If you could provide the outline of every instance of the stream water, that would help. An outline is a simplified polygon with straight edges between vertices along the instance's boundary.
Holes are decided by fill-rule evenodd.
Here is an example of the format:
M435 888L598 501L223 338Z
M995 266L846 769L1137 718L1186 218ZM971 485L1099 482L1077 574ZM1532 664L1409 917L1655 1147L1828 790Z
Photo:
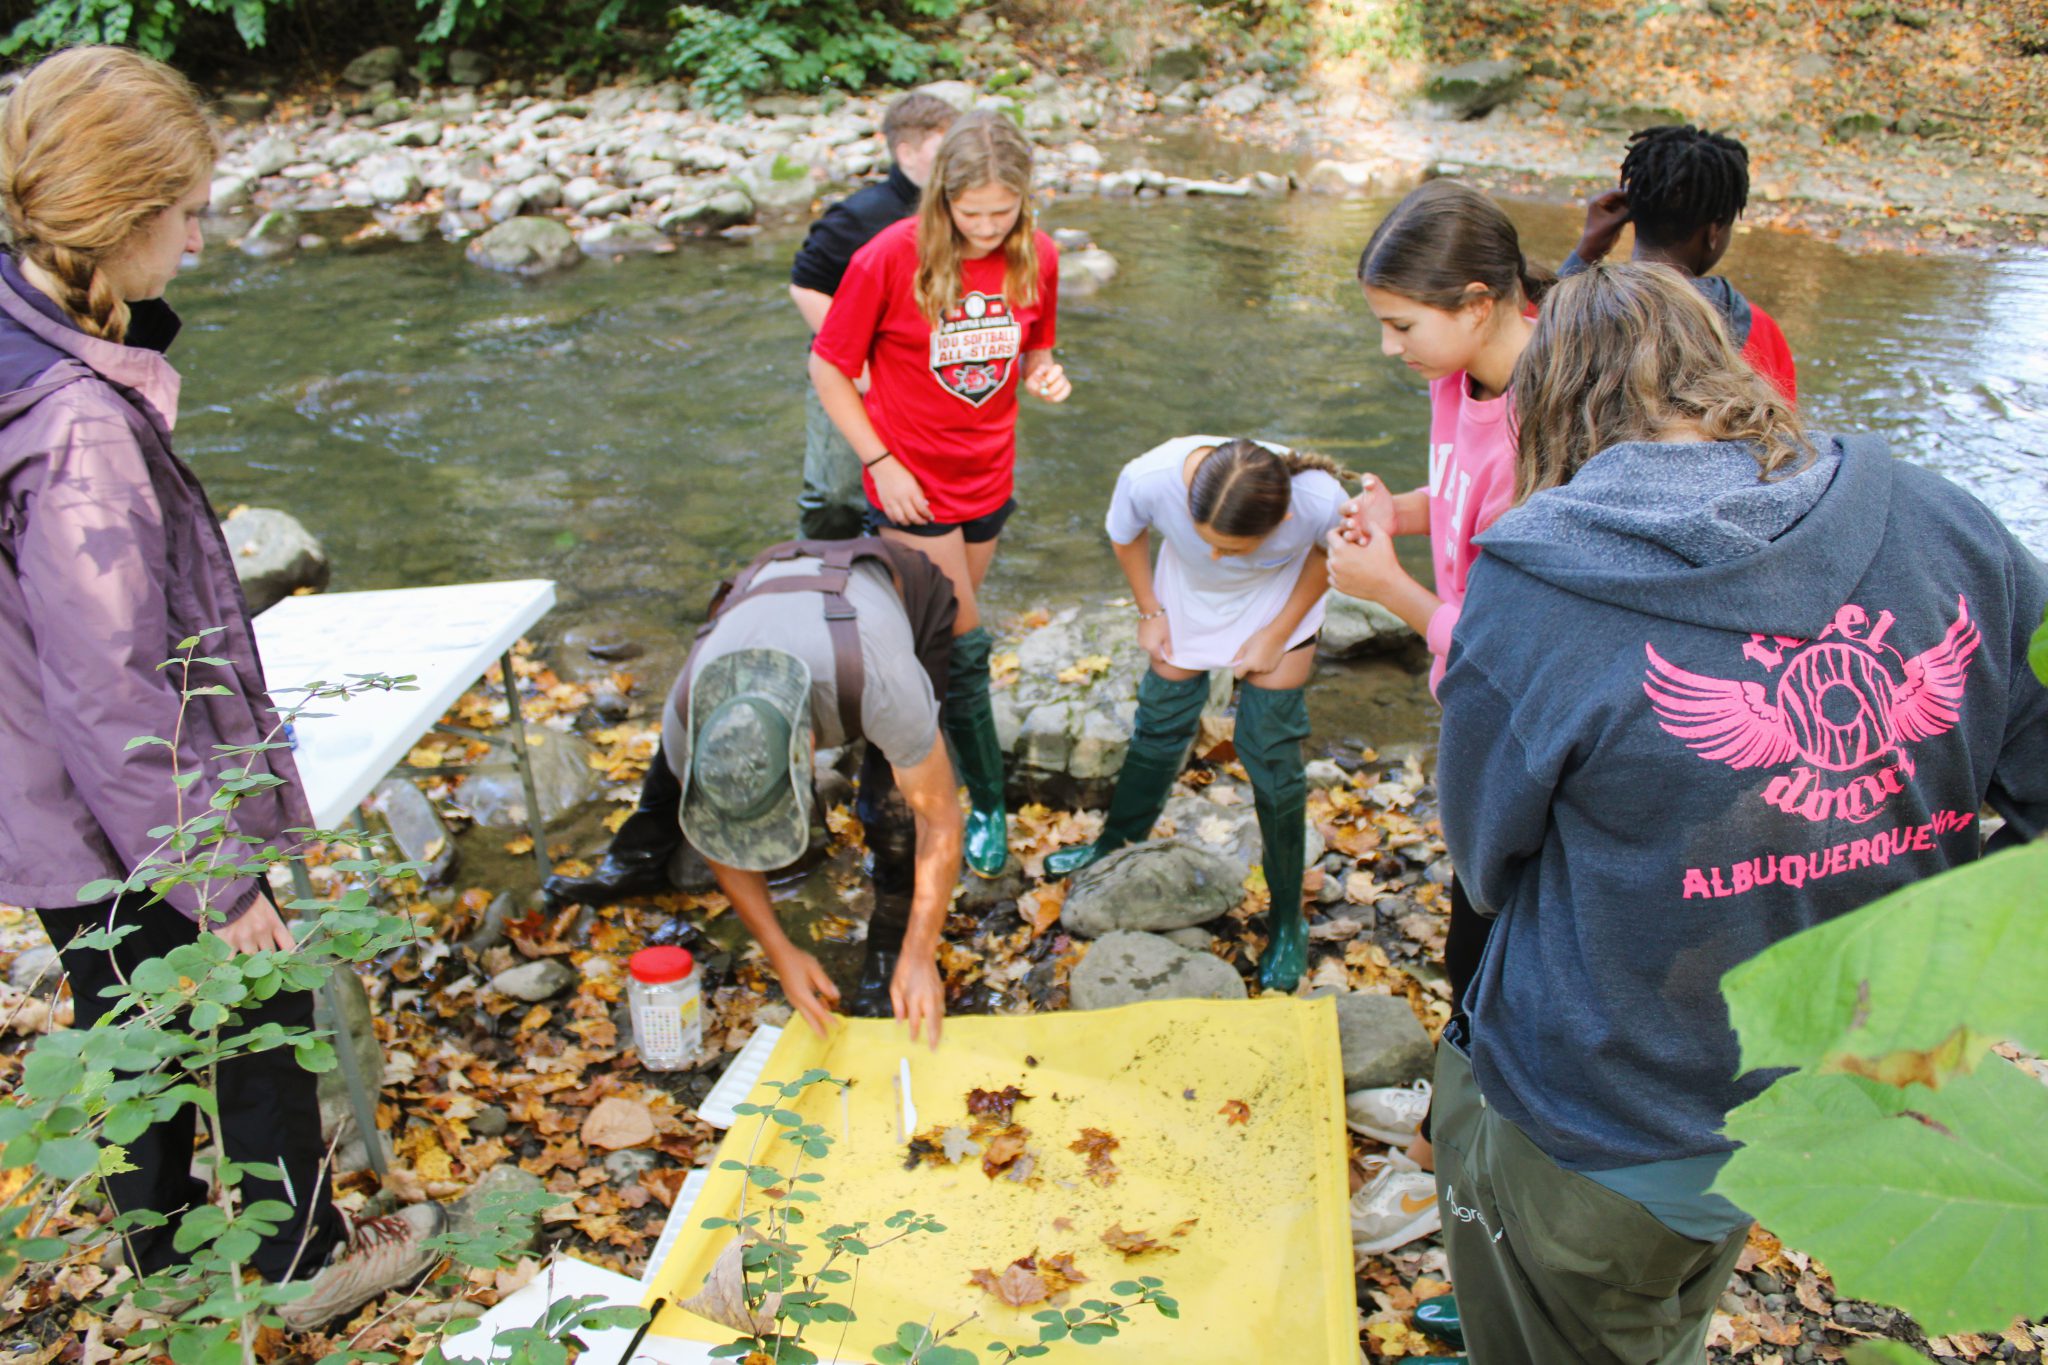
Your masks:
M327 545L337 591L542 575L559 581L561 605L539 632L544 643L580 620L601 617L677 647L718 577L791 530L802 451L803 331L783 289L796 226L529 281L486 274L447 244L314 253L286 263L259 263L218 247L173 290L189 326L174 355L187 380L178 442L224 510L238 503L280 506L300 517ZM1283 200L1059 201L1044 216L1047 225L1085 228L1122 263L1119 277L1094 298L1062 301L1059 346L1076 394L1058 410L1027 399L1020 434L1019 501L986 594L995 614L1123 592L1100 522L1118 466L1161 439L1192 431L1253 434L1313 447L1407 487L1423 480L1427 401L1414 375L1378 355L1376 330L1351 279L1356 254L1384 206L1299 196ZM1761 232L1740 236L1723 270L1780 320L1798 361L1802 403L1817 424L1868 429L1980 494L2040 553L2048 554L2048 259L1853 257L1814 240ZM1432 710L1416 671L1385 665L1326 665L1313 695L1319 742L1424 742ZM1576 209L1511 203L1533 258L1555 262L1576 238Z

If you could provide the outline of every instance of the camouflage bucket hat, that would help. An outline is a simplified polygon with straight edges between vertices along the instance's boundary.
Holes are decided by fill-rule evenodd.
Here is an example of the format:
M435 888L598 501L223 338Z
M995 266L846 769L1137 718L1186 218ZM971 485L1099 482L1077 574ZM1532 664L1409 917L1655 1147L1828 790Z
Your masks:
M698 668L690 688L686 718L690 741L684 773L680 822L685 837L708 859L744 870L769 871L794 863L808 847L811 810L811 680L809 668L798 658L779 650L743 649L714 659Z

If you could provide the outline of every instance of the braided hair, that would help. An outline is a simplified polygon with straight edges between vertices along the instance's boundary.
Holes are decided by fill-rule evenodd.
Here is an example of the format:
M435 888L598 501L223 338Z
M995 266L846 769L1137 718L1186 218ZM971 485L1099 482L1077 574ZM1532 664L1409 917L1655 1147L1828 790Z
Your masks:
M1633 132L1621 168L1620 179L1638 237L1652 246L1669 246L1687 240L1704 227L1732 223L1745 207L1749 188L1747 148L1738 139L1689 125L1663 125Z
M176 204L209 172L220 147L191 83L167 66L125 48L82 45L49 56L25 75L0 108L0 202L17 256L38 266L59 287L55 302L87 334L119 343L125 340L130 310L105 269L153 217Z
M1275 452L1257 441L1238 438L1211 447L1197 467L1189 488L1189 513L1194 522L1224 536L1264 538L1280 525L1291 509L1292 477L1311 470L1327 473L1341 482L1358 477L1323 455L1306 451Z

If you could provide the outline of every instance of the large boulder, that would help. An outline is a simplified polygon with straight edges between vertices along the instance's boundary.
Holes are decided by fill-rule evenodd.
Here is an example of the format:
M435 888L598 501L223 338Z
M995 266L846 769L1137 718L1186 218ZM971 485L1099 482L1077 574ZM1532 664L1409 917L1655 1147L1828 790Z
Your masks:
M526 1199L546 1193L541 1179L507 1161L488 1169L467 1194L447 1205L448 1232L457 1235L474 1235L485 1232L498 1233L516 1230L521 1234L513 1240L528 1249L537 1248L541 1231L540 1216L531 1214L521 1216L517 1223L511 1221L504 1205L511 1199Z
M471 87L483 85L490 79L493 69L493 60L488 56L468 49L456 48L448 53L446 71L447 78L451 84Z
M584 231L579 239L580 248L586 255L609 258L627 255L668 253L675 249L674 242L652 225L633 219L613 219Z
M1481 60L1433 70L1425 80L1424 89L1427 111L1433 117L1449 120L1477 118L1520 94L1523 88L1524 68L1520 63L1509 60Z
M1431 1074L1435 1046L1404 997L1353 992L1336 996L1341 1056L1347 1092L1363 1088L1405 1085Z
M1245 999L1248 994L1244 981L1227 963L1209 953L1194 952L1158 935L1117 931L1098 939L1070 975L1070 1004L1077 1010L1101 1009L1154 1000L1183 999Z
M489 269L525 275L538 275L566 268L581 260L582 255L573 233L563 224L550 218L526 216L507 219L471 241L466 249L470 261Z
M1098 938L1116 931L1164 931L1197 925L1226 914L1244 899L1245 864L1186 843L1163 840L1137 844L1108 855L1074 876L1060 919L1065 929L1084 937Z
M320 542L294 516L274 508L237 508L221 524L251 613L259 613L301 589L322 590L328 585L332 568Z
M770 213L802 213L808 211L818 192L819 185L811 167L779 152L755 158L740 170L738 179L757 210Z
M1150 661L1136 641L1134 613L1129 606L1069 607L1038 628L1003 637L996 650L999 657L1015 654L1016 670L1001 669L993 698L998 737L1009 755L1009 781L1013 797L1062 805L1102 805L1107 799L1126 750L1136 707L1136 691ZM1208 712L1219 715L1229 705L1233 682L1227 670L1212 673Z
M1244 868L1265 863L1263 843L1249 787L1220 779L1198 793L1170 797L1163 814L1174 823L1174 839ZM1304 868L1316 864L1326 851L1324 838L1312 823L1307 826L1304 837ZM1239 798L1231 804L1218 804L1213 797L1224 792Z
M658 226L665 232L711 233L751 221L755 214L754 202L748 193L735 182L727 181L717 186L710 192L694 196L661 218Z

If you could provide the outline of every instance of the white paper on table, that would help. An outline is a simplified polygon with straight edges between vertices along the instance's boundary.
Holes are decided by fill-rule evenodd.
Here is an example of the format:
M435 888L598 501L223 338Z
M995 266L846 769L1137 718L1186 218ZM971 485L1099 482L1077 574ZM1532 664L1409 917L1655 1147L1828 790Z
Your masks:
M639 1280L572 1257L558 1256L545 1265L533 1280L486 1312L478 1325L448 1340L451 1352L476 1357L499 1331L538 1324L550 1304L563 1298L602 1295L607 1306L640 1306L645 1287ZM634 1349L630 1358L634 1365L706 1365L713 1361L708 1344L650 1336ZM587 1347L580 1357L580 1365L626 1365L621 1358L637 1329L623 1328L582 1334ZM510 1356L495 1353L482 1356L496 1365L515 1365Z

